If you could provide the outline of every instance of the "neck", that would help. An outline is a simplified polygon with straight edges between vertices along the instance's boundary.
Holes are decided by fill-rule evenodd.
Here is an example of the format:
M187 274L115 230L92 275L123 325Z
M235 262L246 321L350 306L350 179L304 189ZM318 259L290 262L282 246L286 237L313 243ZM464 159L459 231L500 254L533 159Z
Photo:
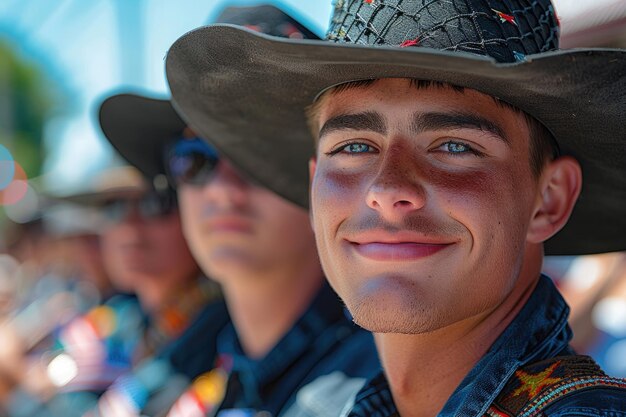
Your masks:
M248 357L257 359L263 357L280 341L307 309L322 286L324 279L317 257L301 260L291 265L282 264L263 271L255 271L223 281L223 290L231 318L236 329L242 348Z
M409 334L380 333L375 335L378 351L389 382L394 401L402 417L433 417L439 413L456 388L520 311L530 296L538 281L539 273L537 268L537 272L525 279L520 279L507 299L495 308L479 316L469 318L429 333L421 334Z

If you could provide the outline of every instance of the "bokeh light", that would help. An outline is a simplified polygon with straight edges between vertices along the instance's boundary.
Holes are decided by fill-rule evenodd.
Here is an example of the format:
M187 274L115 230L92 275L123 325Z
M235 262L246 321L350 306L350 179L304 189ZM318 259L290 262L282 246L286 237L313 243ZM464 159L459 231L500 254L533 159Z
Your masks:
M49 364L47 370L48 376L53 384L58 387L62 387L66 385L78 375L78 367L75 360L67 354L63 353L55 357Z
M593 309L592 314L592 319L594 324L597 328L610 335L619 338L626 337L626 300L619 297L607 297L598 302Z
M7 148L0 144L0 190L4 190L13 180L15 173L15 166L13 158L11 154Z
M39 217L39 195L31 185L27 182L23 181L26 185L26 192L19 200L13 204L5 205L5 213L9 219L16 223L27 223Z
M15 204L22 200L28 191L28 178L23 168L16 162L12 164L14 167L14 174L12 180L4 189L0 190L0 206L6 206Z
M626 377L626 340L621 340L611 345L608 349L605 356L606 370L609 373L613 376L621 377L622 378Z

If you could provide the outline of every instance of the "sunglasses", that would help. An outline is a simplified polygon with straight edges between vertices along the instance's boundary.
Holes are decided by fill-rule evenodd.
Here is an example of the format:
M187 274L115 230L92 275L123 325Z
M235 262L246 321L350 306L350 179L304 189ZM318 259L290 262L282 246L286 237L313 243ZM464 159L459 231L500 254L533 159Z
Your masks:
M122 198L107 200L101 207L101 211L108 222L113 223L120 223L130 215L135 209L139 217L145 220L156 220L167 216L174 212L177 206L177 200L173 193L161 193L151 192L139 198Z
M195 186L203 186L207 184L211 178L219 161L219 157L216 151L200 138L193 138L191 139L183 138L176 141L167 151L165 157L165 163L166 171L171 183L177 186L183 184Z

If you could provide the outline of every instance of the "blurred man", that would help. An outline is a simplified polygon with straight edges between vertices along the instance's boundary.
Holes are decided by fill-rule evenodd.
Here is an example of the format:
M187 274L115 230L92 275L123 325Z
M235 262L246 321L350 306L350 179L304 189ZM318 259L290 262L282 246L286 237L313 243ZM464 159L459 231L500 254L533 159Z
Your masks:
M353 396L366 377L379 368L371 335L352 324L336 295L326 284L319 262L307 212L253 182L235 166L187 129L168 101L151 99L132 95L119 95L107 99L101 109L101 124L107 137L120 153L149 177L161 183L163 172L177 189L185 237L203 270L221 284L232 321L219 335L217 342L220 355L214 366L194 382L169 412L169 416L240 415L324 415ZM273 6L225 9L220 21L245 25L270 34L300 38L313 36L306 28Z
M137 294L113 296L104 303L60 328L54 348L45 355L46 361L38 360L31 371L24 375L23 389L14 393L10 406L10 414L16 416L80 415L92 406L99 395L116 380L151 356L176 356L178 362L166 361L168 365L192 378L196 376L193 369L202 361L213 362L215 349L214 343L199 343L188 335L202 333L209 337L225 324L227 315L216 285L202 276L183 239L175 196L171 190L156 190L148 186L138 172L129 167L109 171L93 192L68 196L64 200L99 208L106 218L101 235L102 256L105 267L118 291ZM26 399L29 393L37 393L39 398ZM185 358L177 352L185 349ZM160 378L160 374L153 374L152 379ZM191 349L186 344L195 344Z
M270 39L235 27L205 27L181 37L169 51L166 66L174 103L196 131L262 184L305 205L307 185L305 162L309 159L311 211L320 257L328 278L351 312L356 322L375 333L384 371L368 383L357 396L349 416L578 416L623 415L626 411L626 381L607 376L590 357L576 355L569 346L568 307L550 280L541 274L544 246L549 253L577 253L625 250L626 156L625 129L626 51L558 51L558 24L551 1L512 1L337 0L327 39L337 43ZM304 114L307 110L317 149L313 154Z

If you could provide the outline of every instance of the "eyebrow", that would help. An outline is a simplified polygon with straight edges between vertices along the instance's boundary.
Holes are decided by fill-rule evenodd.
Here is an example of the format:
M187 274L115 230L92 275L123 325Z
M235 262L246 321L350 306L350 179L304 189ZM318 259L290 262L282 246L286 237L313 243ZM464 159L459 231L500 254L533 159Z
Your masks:
M320 139L334 131L347 130L357 130L372 131L384 135L387 131L387 127L384 119L380 113L374 112L364 112L362 113L338 115L325 122L319 132L319 139Z
M412 120L410 128L412 133L416 135L424 132L448 129L471 129L489 133L493 136L503 141L508 145L510 142L504 131L498 124L480 116L468 113L456 112L449 113L435 112L422 113L418 112L412 116ZM319 132L320 141L324 136L336 131L347 130L355 130L370 131L384 135L387 133L387 126L384 118L379 112L362 112L362 113L338 115L325 122Z
M414 113L411 125L411 133L418 134L427 131L433 131L447 129L469 129L478 130L489 133L506 143L511 144L503 129L496 123L477 115L465 113L448 113L430 112L428 113Z

